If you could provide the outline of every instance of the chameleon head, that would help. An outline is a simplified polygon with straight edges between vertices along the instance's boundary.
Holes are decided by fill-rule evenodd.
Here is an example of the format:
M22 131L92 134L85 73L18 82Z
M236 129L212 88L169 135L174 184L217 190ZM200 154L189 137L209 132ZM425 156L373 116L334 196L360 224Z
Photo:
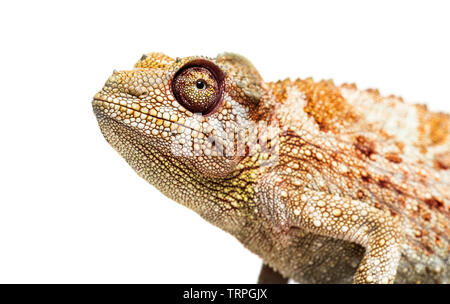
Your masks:
M196 172L207 178L219 178L227 176L234 171L241 161L248 153L247 143L237 145L237 138L244 138L243 132L248 132L257 120L262 102L265 97L264 83L255 68L243 57L233 54L223 54L214 59L202 57L189 57L176 60L160 53L149 53L140 59L132 70L115 72L111 75L101 91L94 96L93 108L103 134L109 143L123 156L138 173L142 173L143 168L142 159L160 160L160 166L167 166L166 161Z

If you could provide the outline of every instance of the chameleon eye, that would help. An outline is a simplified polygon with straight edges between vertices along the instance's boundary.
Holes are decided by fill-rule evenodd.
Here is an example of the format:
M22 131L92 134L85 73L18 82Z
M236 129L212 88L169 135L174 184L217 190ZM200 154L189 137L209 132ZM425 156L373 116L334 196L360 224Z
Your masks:
M211 62L206 60L194 60L181 68L175 75L172 82L172 92L180 104L188 110L194 113L200 113L203 115L211 114L221 103L223 96L223 85L224 75L220 68L215 65Z

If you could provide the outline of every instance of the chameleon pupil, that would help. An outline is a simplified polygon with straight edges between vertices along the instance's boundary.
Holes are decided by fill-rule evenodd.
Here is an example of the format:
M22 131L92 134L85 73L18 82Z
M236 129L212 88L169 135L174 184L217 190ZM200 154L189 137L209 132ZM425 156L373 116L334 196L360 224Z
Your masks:
M205 81L201 79L199 80L197 80L196 85L197 89L200 89L201 90L205 88L206 86Z

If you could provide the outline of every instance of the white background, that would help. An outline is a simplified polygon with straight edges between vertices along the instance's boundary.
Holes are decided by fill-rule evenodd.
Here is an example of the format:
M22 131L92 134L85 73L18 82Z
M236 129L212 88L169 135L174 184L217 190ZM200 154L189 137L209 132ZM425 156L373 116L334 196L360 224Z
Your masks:
M0 5L0 103L0 282L145 283L155 282L200 283L254 283L261 265L259 258L246 250L231 236L214 227L189 210L166 198L134 173L102 137L91 109L91 99L114 69L129 69L146 52L161 51L171 56L205 55L212 56L224 51L238 52L249 58L268 81L289 77L333 78L337 83L356 82L360 88L377 87L384 94L397 93L410 102L426 103L434 110L449 111L450 93L450 34L449 1L310 1L306 4L276 0L272 2L253 1L128 1L92 1L67 3L63 1L2 1Z

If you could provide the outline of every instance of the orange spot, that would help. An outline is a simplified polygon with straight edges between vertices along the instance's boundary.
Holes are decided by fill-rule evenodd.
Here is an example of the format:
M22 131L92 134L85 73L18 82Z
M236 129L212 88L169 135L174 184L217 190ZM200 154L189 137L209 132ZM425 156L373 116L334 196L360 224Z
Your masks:
M360 200L361 199L364 197L364 192L362 190L358 190L357 192L357 196Z
M398 154L392 153L387 153L386 155L385 153L385 158L390 161L394 163L400 163L402 162L402 158L397 155Z
M371 155L376 153L375 148L375 143L372 141L363 136L360 135L356 137L356 139L355 148L364 155L368 157L372 156Z
M340 91L339 87L335 86L331 80L327 81L323 80L315 83L311 77L304 80L298 79L293 83L299 90L305 94L307 104L304 109L305 112L314 118L321 130L335 130L335 126L353 122L357 119L356 113L351 105L345 100Z

